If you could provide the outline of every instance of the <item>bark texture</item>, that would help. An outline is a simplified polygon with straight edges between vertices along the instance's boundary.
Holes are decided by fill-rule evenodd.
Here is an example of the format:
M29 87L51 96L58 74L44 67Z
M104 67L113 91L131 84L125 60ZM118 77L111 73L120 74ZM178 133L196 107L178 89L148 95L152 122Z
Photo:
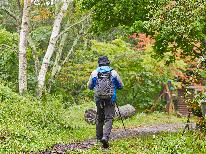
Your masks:
M65 12L66 12L68 5L69 1L68 3L67 0L64 0L63 4L60 11L57 15L55 19L52 32L49 43L45 56L44 56L40 71L38 77L38 86L37 93L38 97L41 97L42 95L43 90L45 82L45 79L48 68L49 63L55 49L55 46L57 41L61 26L61 23Z
M135 108L131 105L129 104L125 104L127 105L121 106L119 107L119 111L117 107L115 107L115 119L117 119L121 118L121 117L125 119L126 118L128 118L134 115L136 112ZM96 109L88 109L85 111L84 118L85 116L85 121L90 124L95 124L96 118L96 113L97 113ZM119 113L120 111L120 115Z
M29 5L28 7L29 0L24 0L24 4L22 20L21 28L20 32L19 49L19 78L18 76L19 82L19 93L22 95L27 89L27 61L26 56L27 40L28 32L29 26L28 28L29 16Z

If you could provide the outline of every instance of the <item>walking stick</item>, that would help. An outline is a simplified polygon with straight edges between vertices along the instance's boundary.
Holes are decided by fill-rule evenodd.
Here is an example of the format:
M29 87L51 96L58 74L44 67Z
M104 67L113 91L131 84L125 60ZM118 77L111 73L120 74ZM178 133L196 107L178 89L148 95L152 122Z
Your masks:
M189 111L186 124L183 131L182 136L183 136L187 128L189 131L189 127L190 119L191 109L189 107L188 111Z
M120 112L119 107L116 102L116 106L118 110L120 117L121 120L125 131L126 131L125 125L124 124L123 119Z

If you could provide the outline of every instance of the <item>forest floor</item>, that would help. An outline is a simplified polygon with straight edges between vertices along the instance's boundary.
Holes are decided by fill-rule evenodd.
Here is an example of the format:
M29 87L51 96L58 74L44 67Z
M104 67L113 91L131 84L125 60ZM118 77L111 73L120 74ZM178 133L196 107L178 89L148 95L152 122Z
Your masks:
M126 130L122 129L113 129L113 130L110 137L111 137L111 141L114 140L118 139L127 138L144 135L151 134L157 134L163 132L176 132L183 131L184 128L186 124L184 123L173 123L169 124L156 124L148 126L143 126L126 128ZM91 148L92 147L97 145L96 139L92 138L81 142L77 142L66 144L55 144L52 148L52 150L46 151L42 151L41 154L62 154L70 151L79 150L86 150ZM195 124L193 123L189 123L190 130L195 128Z

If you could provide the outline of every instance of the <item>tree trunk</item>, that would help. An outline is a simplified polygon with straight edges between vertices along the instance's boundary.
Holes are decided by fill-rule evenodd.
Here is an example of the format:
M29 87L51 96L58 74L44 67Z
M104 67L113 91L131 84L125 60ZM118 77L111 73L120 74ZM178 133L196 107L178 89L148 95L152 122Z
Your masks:
M27 39L28 32L29 26L28 28L29 16L29 9L28 2L30 0L24 0L24 4L22 20L21 28L20 32L19 49L19 93L22 95L27 89L27 61L26 57Z
M52 83L54 79L58 74L61 70L62 66L68 61L70 56L74 51L74 49L78 42L84 29L84 25L82 23L82 27L81 29L74 40L72 45L66 57L61 64L59 64L60 60L63 50L63 42L67 41L66 40L67 35L65 35L66 33L63 34L62 39L60 43L59 49L56 57L54 66L52 70L51 78L50 78L48 91L50 92L52 84Z
M64 33L62 37L59 45L58 50L56 53L56 56L53 68L52 69L51 78L49 80L49 87L48 92L50 92L52 84L53 81L56 75L56 73L58 69L60 66L59 62L60 62L63 51L64 45L67 39L68 35L68 33ZM67 24L66 24L64 29L68 27L69 27L70 23L69 19L68 18Z
M119 111L117 107L115 107L115 119L118 119L122 117L123 118L128 118L134 115L136 111L134 107L132 105L128 104L127 104L123 106L121 106L119 107ZM96 111L97 113L96 109L88 109L85 111L84 118L85 116L85 121L90 124L95 124L96 118ZM120 110L120 115L119 113Z
M49 63L54 51L55 47L57 41L61 26L61 23L65 12L66 12L68 5L68 4L67 0L64 0L64 2L59 13L56 17L55 21L54 22L53 28L49 43L47 50L42 63L38 78L38 86L37 93L38 97L41 97L42 95L43 90L45 82L45 79L48 68Z

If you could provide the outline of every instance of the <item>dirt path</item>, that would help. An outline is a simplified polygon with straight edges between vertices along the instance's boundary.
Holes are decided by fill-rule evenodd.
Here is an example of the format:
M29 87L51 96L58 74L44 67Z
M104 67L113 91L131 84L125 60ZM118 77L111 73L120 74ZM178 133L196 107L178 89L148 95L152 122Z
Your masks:
M185 126L185 124L181 123L176 123L174 124L162 124L147 126L142 126L134 128L127 129L126 131L122 129L117 129L119 130L112 131L111 136L111 140L119 139L122 138L126 138L140 135L149 134L153 134L161 132L174 132L181 131ZM42 154L62 154L68 151L80 149L86 149L84 150L91 148L91 147L96 145L96 140L94 139L90 139L85 141L75 143L65 144L58 144L54 145L52 150L50 151L46 151L40 153ZM195 124L191 123L190 125L189 123L190 128L193 129L195 128Z

